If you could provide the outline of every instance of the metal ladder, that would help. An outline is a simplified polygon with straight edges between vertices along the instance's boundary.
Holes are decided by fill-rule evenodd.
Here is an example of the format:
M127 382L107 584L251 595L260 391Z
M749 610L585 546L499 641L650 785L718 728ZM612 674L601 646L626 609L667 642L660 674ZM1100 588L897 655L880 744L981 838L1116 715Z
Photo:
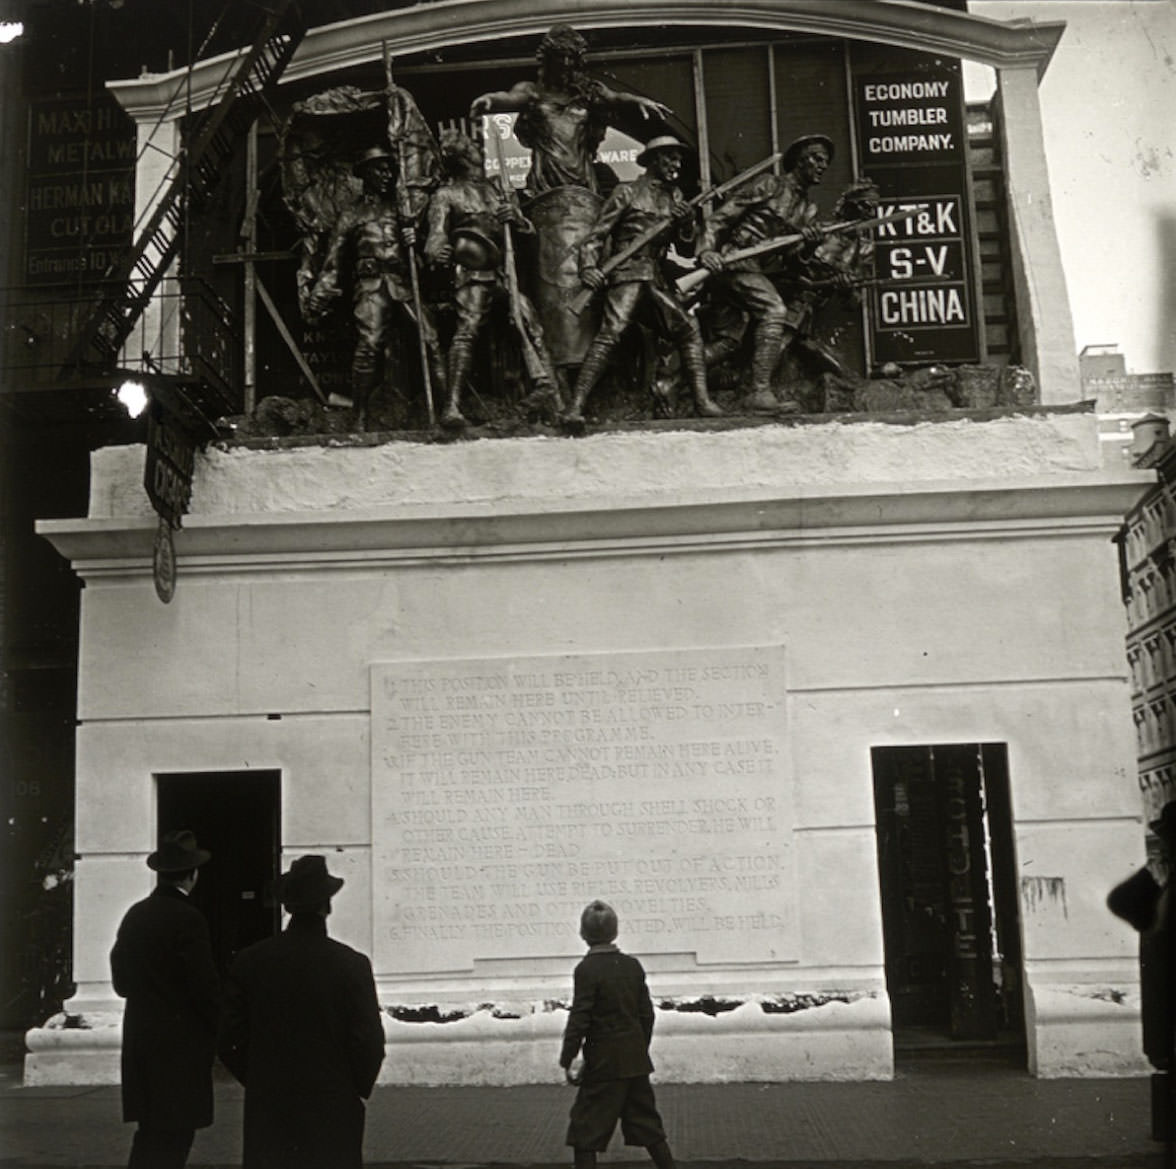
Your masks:
M192 144L179 156L173 178L123 259L106 274L106 291L76 335L76 341L62 371L64 376L75 375L95 366L105 368L113 365L179 251L187 209L201 206L211 197L236 149L273 90L305 34L306 24L298 0L270 0L261 6L265 15L253 46L239 58L221 88L219 99L199 115L191 134Z

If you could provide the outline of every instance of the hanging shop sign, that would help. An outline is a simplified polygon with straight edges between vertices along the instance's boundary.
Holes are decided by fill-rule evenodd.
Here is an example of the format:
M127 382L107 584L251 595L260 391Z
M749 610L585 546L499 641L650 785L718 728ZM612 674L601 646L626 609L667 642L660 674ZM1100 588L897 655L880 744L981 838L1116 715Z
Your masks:
M876 284L870 299L870 343L872 364L979 361L981 317L974 293L965 124L960 65L938 61L900 73L856 72L854 82L858 156L862 172L879 184L882 214L903 209L911 216L879 226L875 257Z
M25 195L25 240L24 279L27 284L73 283L99 279L131 243L134 215L135 132L133 123L112 97L103 92L90 98L33 102L29 105L27 181Z
M190 499L196 446L189 436L166 412L158 400L152 400L148 410L147 445L144 486L155 510L172 528L180 528L182 516L186 513Z

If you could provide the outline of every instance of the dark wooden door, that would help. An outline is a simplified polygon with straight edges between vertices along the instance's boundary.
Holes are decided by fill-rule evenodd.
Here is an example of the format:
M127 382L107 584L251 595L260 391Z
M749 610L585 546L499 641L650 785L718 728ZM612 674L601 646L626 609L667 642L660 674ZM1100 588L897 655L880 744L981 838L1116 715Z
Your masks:
M276 933L280 926L280 908L273 894L280 856L279 825L280 773L276 771L168 773L158 776L158 832L187 828L195 832L200 846L212 852L212 858L202 869L191 898L208 917L217 963L222 975L237 952L248 945Z

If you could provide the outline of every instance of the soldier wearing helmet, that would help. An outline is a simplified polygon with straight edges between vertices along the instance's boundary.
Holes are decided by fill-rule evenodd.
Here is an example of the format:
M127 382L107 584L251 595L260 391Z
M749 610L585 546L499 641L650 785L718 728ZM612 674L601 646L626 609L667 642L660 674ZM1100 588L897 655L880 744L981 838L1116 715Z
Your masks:
M417 240L415 223L403 220L395 201L398 172L395 154L382 144L365 150L353 165L353 171L363 182L364 196L341 215L333 230L321 271L308 299L310 317L321 316L349 282L352 290L356 340L351 372L357 424L362 430L368 422L368 405L373 392L385 377L384 360L393 328L399 320L408 320L423 333L435 385L443 386L445 376L433 320L427 315L417 322L412 311L411 252Z
M809 197L810 188L820 183L833 157L833 142L823 134L809 134L796 139L785 151L780 176L768 175L736 191L715 210L707 222L699 250L700 264L718 275L711 283L723 309L748 314L753 324L754 334L749 405L755 411L772 412L796 407L794 403L779 403L772 388L773 375L781 354L796 333L775 280L816 248L824 234L816 223L818 208ZM790 250L775 252L769 259L751 258L727 265L720 248L725 245L739 249L780 235L802 234L804 239Z
M625 252L626 246L660 221L688 239L694 235L694 213L677 184L687 147L675 137L665 135L652 138L636 161L647 170L634 182L617 186L606 201L595 224L580 247L580 278L584 285L592 289L608 288L602 322L579 370L572 402L563 419L569 431L583 429L585 401L605 371L609 358L643 302L650 303L659 324L679 350L698 415L715 416L723 412L710 398L706 385L702 340L696 319L683 308L660 269L672 232L663 232L606 276L599 266L606 243L617 253Z

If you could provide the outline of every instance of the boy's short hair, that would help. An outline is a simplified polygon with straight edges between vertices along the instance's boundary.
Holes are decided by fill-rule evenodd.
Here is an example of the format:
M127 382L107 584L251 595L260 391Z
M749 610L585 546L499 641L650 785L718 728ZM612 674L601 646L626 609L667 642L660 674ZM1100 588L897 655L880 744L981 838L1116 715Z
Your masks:
M581 915L580 926L580 934L583 940L591 945L612 942L616 938L618 931L618 921L616 911L602 900L596 899L586 906Z

